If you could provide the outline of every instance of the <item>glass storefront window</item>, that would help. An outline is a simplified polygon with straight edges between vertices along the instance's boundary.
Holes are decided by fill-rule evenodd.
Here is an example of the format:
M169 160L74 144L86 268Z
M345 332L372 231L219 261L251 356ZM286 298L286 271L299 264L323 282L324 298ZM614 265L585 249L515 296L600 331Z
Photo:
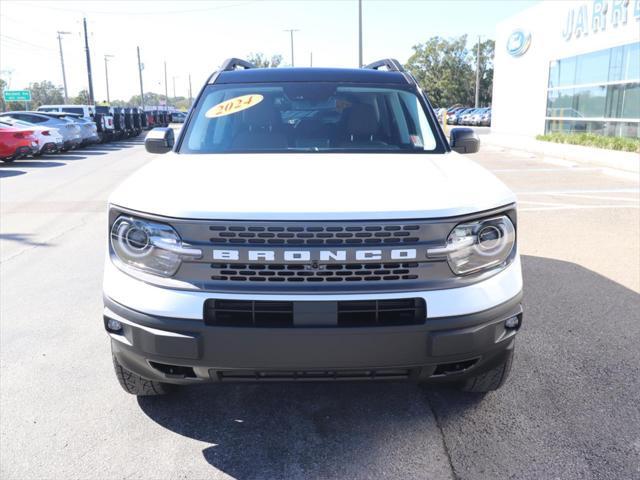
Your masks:
M548 88L554 88L568 86L621 81L628 80L640 80L640 42L626 45L553 61L550 65Z
M560 61L551 61L549 69L549 77L548 88L554 88L559 86L559 77Z
M575 89L573 96L574 102L574 107L581 117L604 117L605 111L606 87L602 86L600 87L590 87Z
M624 46L624 75L622 80L640 80L640 43L633 44Z
M627 136L637 136L639 122L608 121L604 119L621 119L640 120L640 42L630 44L550 62L547 102L547 118L546 131L590 132L604 135Z
M559 77L558 86L571 85L575 84L576 59L573 57L568 59L564 59L559 62Z
M623 102L622 112L620 116L621 118L640 119L640 83L636 83L634 84L628 84L624 85Z
M612 52L608 49L587 54L576 57L576 72L575 79L572 83L577 85L606 82L609 69L609 61Z

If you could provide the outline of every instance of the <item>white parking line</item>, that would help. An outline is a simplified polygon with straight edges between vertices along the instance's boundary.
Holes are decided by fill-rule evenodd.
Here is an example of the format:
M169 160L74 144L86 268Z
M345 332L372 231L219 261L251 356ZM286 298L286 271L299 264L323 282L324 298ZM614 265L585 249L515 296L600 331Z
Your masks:
M517 150L510 150L509 149L508 154L515 157L526 158L536 158L536 155L530 152Z
M520 200L519 199L518 204L527 204L544 206L557 207L575 206L579 206L580 205L574 204L556 203L546 202L532 201L524 200Z
M562 158L548 157L543 157L542 159L543 163L564 167L574 167L578 165L578 163L567 160L561 159Z
M612 193L640 193L640 188L620 188L616 189L586 189L564 190L531 191L514 192L518 195L548 195L571 194L589 194Z
M638 198L616 197L612 197L595 195L573 194L568 194L564 193L562 194L557 194L557 196L565 196L571 198L581 198L593 200L604 200L623 201L638 202L640 199Z
M493 169L492 172L497 173L554 173L577 172L591 172L602 171L602 168L584 167L575 167L571 168L532 168L510 169Z
M640 209L640 206L636 205L566 205L568 206L547 207L543 207L519 208L518 211L521 212L549 211L570 210L577 210L600 209Z
M609 168L603 168L602 171L606 175L631 181L638 183L640 182L640 173Z

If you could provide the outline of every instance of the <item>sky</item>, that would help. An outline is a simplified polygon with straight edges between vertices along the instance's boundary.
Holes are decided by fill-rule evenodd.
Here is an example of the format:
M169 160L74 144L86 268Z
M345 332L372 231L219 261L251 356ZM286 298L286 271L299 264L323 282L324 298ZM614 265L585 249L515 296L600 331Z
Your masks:
M88 85L82 23L83 16L87 18L95 97L97 101L106 100L105 55L113 55L108 61L110 98L127 100L139 92L136 47L141 47L144 90L164 94L164 61L167 65L169 96L173 96L173 83L177 96L188 96L188 77L191 73L194 96L209 75L228 57L244 57L253 52L284 55L284 64L291 64L290 35L285 29L294 29L294 58L296 66L309 66L312 53L314 66L356 67L358 62L358 0L219 0L73 1L1 0L0 5L0 73L13 89L26 88L30 82L48 80L62 86L62 76L56 31L69 31L62 41L69 95L74 96ZM466 34L473 38L494 38L495 24L538 2L529 0L363 0L363 57L365 63L382 58L393 57L404 63L411 55L413 46L433 36L454 37Z

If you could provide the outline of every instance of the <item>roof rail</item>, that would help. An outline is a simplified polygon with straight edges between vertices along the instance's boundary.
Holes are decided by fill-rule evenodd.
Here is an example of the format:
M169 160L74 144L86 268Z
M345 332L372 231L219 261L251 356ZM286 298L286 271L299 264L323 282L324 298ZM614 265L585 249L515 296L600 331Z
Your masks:
M403 67L399 61L395 59L391 58L385 58L387 59L382 59L369 64L361 68L378 70L382 67L384 67L389 71L403 72L405 71Z
M222 64L219 71L233 71L238 67L242 67L243 69L258 68L253 64L244 60L236 58L227 58Z

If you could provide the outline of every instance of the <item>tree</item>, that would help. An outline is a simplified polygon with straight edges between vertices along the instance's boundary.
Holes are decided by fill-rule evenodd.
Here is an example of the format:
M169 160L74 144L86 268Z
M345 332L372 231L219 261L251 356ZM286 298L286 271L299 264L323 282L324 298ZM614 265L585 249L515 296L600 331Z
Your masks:
M32 101L30 103L30 108L35 109L41 105L48 104L63 104L64 102L63 90L60 86L55 86L51 81L45 80L44 81L31 83L28 88L31 92Z
M88 105L89 103L89 95L87 90L85 89L84 89L80 91L76 97L72 97L70 100L72 104L83 105Z
M494 68L493 67L493 62L495 47L495 41L490 39L480 43L480 85L479 98L480 106L490 106L492 101L493 77ZM472 50L472 54L474 69L477 64L477 43Z
M4 80L0 78L0 110L2 111L6 111L8 110L4 100L4 91L7 85L5 81Z
M250 63L254 64L257 68L275 68L279 66L282 62L283 56L278 54L276 55L272 55L270 59L266 58L265 54L259 53L250 53L247 59Z
M144 92L144 100L145 106L157 106L165 103L166 101L165 97L166 96L151 92ZM129 105L141 105L140 99L140 95L133 95L127 103Z
M433 105L440 107L450 106L455 104L474 105L475 97L475 53L470 52L467 48L467 35L458 38L446 39L439 37L432 37L422 44L413 47L414 52L404 67L414 75L421 88L426 91ZM491 39L481 43L481 81L480 98L481 104L486 105L491 103L493 68L493 53L494 43Z

